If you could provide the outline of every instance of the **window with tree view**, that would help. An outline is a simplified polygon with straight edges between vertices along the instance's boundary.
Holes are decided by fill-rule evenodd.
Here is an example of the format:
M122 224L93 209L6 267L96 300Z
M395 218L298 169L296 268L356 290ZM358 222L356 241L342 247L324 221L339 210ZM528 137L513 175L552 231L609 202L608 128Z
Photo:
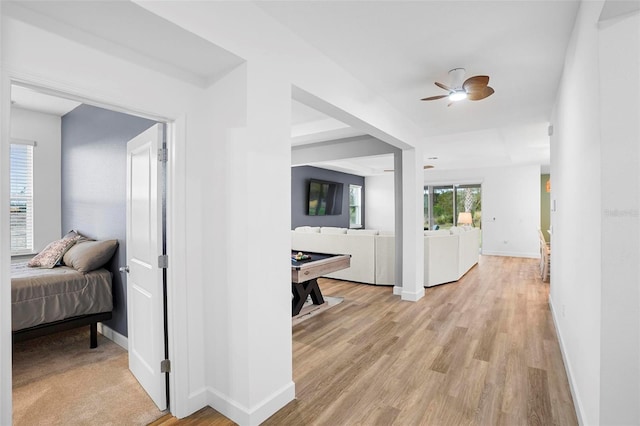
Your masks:
M458 225L457 221L460 212L470 212L474 227L481 227L481 185L477 184L471 185L460 185L426 186L424 189L424 229L447 229Z
M349 185L349 204L350 224L350 228L362 228L362 187L358 185Z
M33 146L29 145L15 144L11 144L10 151L10 216L11 254L16 254L31 253L33 250Z

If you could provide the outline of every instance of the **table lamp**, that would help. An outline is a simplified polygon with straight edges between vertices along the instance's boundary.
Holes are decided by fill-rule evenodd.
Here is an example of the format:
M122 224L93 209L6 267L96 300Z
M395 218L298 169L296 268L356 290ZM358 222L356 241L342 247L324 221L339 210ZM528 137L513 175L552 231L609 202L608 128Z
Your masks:
M458 217L457 224L459 226L463 225L470 226L473 224L472 215L470 212L460 212Z

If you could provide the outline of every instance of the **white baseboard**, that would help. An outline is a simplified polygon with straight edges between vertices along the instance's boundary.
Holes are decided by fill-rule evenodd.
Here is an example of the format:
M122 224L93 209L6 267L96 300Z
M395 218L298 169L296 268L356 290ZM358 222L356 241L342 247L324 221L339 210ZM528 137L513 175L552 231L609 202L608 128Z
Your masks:
M240 425L255 426L259 425L291 401L295 399L295 383L292 381L256 405L253 409L249 409L241 404L222 394L212 388L208 388L209 405L219 412Z
M549 295L549 304L556 333L557 336L564 365L570 387L571 394L574 402L574 406L576 410L576 414L579 425L584 425L583 406L576 392L576 386L574 376L572 372L571 367L567 359L563 337L558 326L556 312L552 300L551 295Z
M100 322L96 324L98 332L108 339L112 341L122 347L123 349L128 350L128 339L124 336L107 326Z
M394 286L393 289L393 294L398 296L402 295L402 287L400 286Z
M540 259L540 252L530 253L509 252L493 251L489 251L483 250L481 255L490 256L497 256L510 257L531 258L535 258Z
M403 300L410 301L414 302L420 300L425 294L424 287L420 287L419 291L414 292L402 291L401 295L401 299Z

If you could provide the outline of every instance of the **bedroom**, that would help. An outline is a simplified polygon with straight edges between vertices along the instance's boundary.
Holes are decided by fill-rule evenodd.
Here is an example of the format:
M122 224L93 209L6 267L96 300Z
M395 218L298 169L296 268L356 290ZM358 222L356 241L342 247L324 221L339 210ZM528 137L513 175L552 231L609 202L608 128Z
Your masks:
M106 321L100 331L121 346L127 349L126 276L117 270L125 264L126 238L126 145L127 141L154 124L153 121L43 94L21 86L12 85L11 133L12 142L33 147L33 252L39 252L51 241L57 240L70 229L76 229L86 236L98 240L115 240L120 242L116 252L110 251L107 255L110 259L104 267L110 271L112 278L113 308L111 320ZM11 262L23 261L31 256L13 256ZM23 406L18 396L14 395L15 408ZM99 360L105 354L94 354L94 359ZM88 348L88 342L84 341L82 349ZM138 386L135 380L127 385Z

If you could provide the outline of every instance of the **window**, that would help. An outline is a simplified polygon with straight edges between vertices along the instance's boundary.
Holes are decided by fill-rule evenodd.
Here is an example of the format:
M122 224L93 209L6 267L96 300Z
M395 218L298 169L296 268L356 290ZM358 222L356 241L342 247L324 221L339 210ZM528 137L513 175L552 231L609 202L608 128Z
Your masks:
M362 187L358 185L349 185L349 202L350 224L350 228L362 228Z
M466 185L428 186L424 187L424 229L447 229L456 225L460 212L470 212L472 216L473 226L477 227L481 227L481 186L478 184Z
M11 253L13 255L29 253L33 252L33 145L27 144L11 144L10 151L10 213Z

